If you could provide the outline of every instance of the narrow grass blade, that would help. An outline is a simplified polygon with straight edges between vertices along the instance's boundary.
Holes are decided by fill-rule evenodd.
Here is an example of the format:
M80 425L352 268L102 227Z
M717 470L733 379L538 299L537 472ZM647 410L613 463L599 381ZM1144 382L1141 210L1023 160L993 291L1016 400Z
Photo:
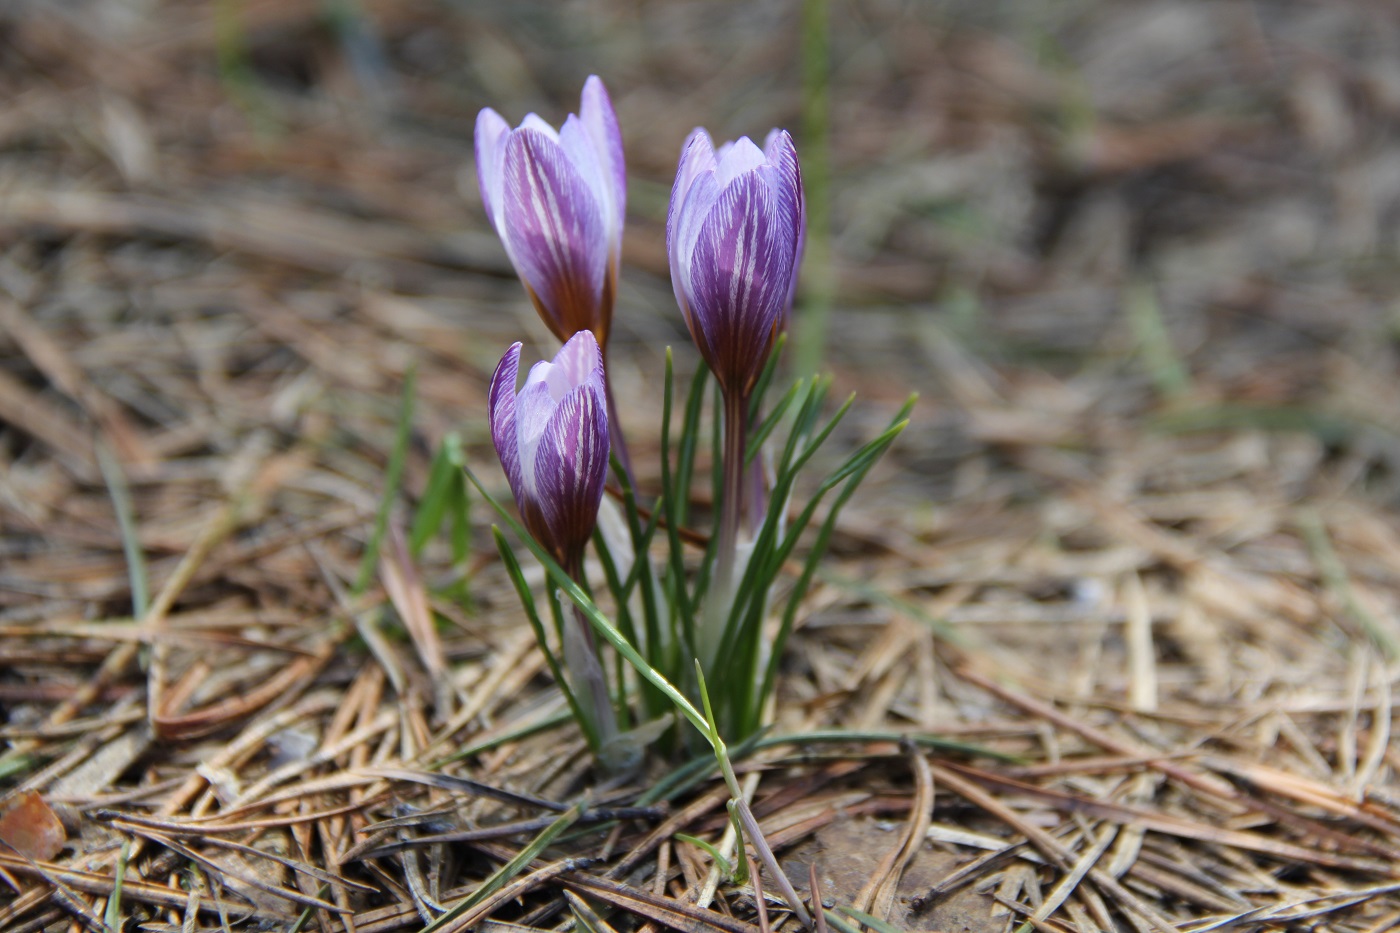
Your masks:
M395 439L386 471L384 490L371 535L367 543L352 592L353 597L364 593L375 575L379 553L388 524L389 516L400 486L412 432L412 421L416 392L416 368L410 367L405 376Z
M128 483L120 464L104 443L99 442L96 446L96 453L100 469L109 492L117 519L130 583L134 619L145 618L149 604L149 582L144 555L140 542Z
M780 422L783 416L800 393L805 383L799 379L784 395L770 413L758 426L754 431L745 451L745 464L751 463L762 448L763 444Z
M778 367L778 363L787 341L786 332L779 334L750 397L749 424L756 424L759 420L763 400L772 381Z
M886 921L875 917L863 911L858 910L852 907L842 905L835 908L840 912L858 921L877 933L905 933L901 929Z
M676 471L673 476L670 464L670 428L673 405L673 377L672 355L669 347L666 354L663 402L661 466L663 491L660 505L665 511L669 547L667 588L678 616L680 641L687 646L695 645L694 609L687 587L684 563L684 551L679 529L685 518L685 504L688 500L690 473L694 459L694 443L692 413L698 421L698 405L693 398L689 401L681 437ZM703 366L692 383L692 395L698 395L697 390L703 386Z
M680 713L703 733L708 734L703 717L679 690L649 664L602 613L583 590L563 569L485 489L468 467L466 474L483 498L497 513L542 564L555 586L577 606L597 632L627 659L641 676L650 681L668 697Z
M107 903L104 915L104 925L112 930L120 930L122 926L122 897L124 883L132 846L132 837L126 837L123 842L114 870L113 889Z
M544 626L539 616L534 599L514 552L498 528L493 527L493 534L500 556L515 587L528 621L536 636L537 643L575 719L583 730L590 747L595 753L600 747L600 740L595 726L585 714L548 642Z
M424 928L422 933L433 933L444 928L501 888L522 871L562 832L574 823L583 812L584 804L580 802L558 818L526 846L523 850L484 881L480 887Z
M459 521L465 521L467 505L464 480L460 469L465 463L460 435L449 433L444 439L433 460L427 486L421 499L410 531L409 542L410 552L416 559L431 538L440 528L445 519L452 520L454 531ZM456 553L456 542L454 534L454 560L461 561L466 555Z

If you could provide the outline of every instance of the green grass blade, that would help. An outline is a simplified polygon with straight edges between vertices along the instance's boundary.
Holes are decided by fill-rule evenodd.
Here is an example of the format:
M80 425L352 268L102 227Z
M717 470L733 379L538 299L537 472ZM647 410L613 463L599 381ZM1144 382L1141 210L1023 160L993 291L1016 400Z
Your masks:
M460 436L453 432L445 437L433 459L426 488L420 500L410 531L408 543L411 555L418 557L428 541L438 531L452 506L456 505L455 494L465 486L460 469L464 463Z
M668 347L666 354L663 402L661 466L663 491L660 504L665 512L669 547L667 586L680 623L679 641L688 647L695 644L694 608L687 586L684 564L684 547L679 531L684 518L685 504L688 500L689 469L693 467L694 449L693 426L689 402L679 448L677 470L673 476L670 465L670 427L673 404L674 377L671 351ZM692 391L704 384L699 372L692 384Z
M114 870L113 889L105 909L103 922L106 927L113 931L118 931L122 929L122 899L125 876L129 862L132 845L132 840L129 836L123 842Z
M443 914L424 927L422 933L435 933L465 914L503 887L522 871L561 833L575 822L583 812L584 805L581 801L554 821L513 858L490 876L474 891Z
M667 487L666 493L677 497L676 502L676 514L680 526L685 526L689 520L689 493L693 479L695 459L698 447L699 425L705 394L704 388L709 375L708 367L700 363L691 381L681 424L681 431L678 449L674 488Z
M534 599L514 552L499 529L493 526L493 535L499 553L516 590L529 623L536 636L538 646L563 694L571 712L584 732L590 748L596 753L601 746L596 726L584 712L567 679L557 658L550 649L543 623L539 616Z
M787 334L784 332L779 334L750 396L749 425L758 423L763 400L778 368L778 363L787 340Z
M395 439L386 472L384 490L376 516L371 536L366 546L352 593L355 597L363 594L374 577L380 550L394 502L399 490L412 433L412 420L416 391L416 367L410 367L405 376Z
M1190 391L1190 375L1173 346L1161 312L1161 307L1155 290L1149 283L1139 282L1129 286L1124 296L1124 309L1148 375L1159 392L1167 398L1181 398Z
M745 465L751 463L758 454L763 444L780 422L782 417L793 402L798 396L804 384L804 380L797 380L793 385L784 395L766 418L753 432L745 451Z
M735 879L734 865L719 852L718 848L710 843L696 837L681 833L676 833L673 838L696 846L706 852L720 869L726 879ZM741 880L736 883L743 884Z
M646 662L636 650L601 612L584 591L563 569L485 489L468 467L465 472L482 497L497 513L542 564L555 586L577 606L597 632L627 659L640 675L652 682L697 729L708 735L704 719L691 703L662 675Z
M858 921L877 933L905 933L901 929L885 921L852 907L842 905L835 908L840 912Z
M149 605L149 580L143 550L140 543L129 487L125 474L116 458L102 442L95 445L100 470L107 486L117 520L130 583L134 619L144 619Z

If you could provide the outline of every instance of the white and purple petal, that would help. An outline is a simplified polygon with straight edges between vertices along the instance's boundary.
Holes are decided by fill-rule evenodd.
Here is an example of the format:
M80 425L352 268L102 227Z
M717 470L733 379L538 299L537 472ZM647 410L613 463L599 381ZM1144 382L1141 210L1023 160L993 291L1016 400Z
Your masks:
M769 180L763 174L773 170L766 165L738 177L725 188L703 222L692 259L689 292L695 326L706 334L707 360L724 390L748 393L763 366L782 318L792 275L795 231L789 218L782 217Z
M610 206L613 195L610 182L605 176L603 167L592 140L579 117L569 114L560 130L559 141L566 158L586 184L597 206L605 237L611 246L612 212Z
M786 130L774 129L769 133L764 146L765 156L768 162L774 169L775 191L780 197L780 210L784 215L792 218L795 225L795 239L793 271L786 304L789 312L794 299L800 265L805 246L806 220L804 191L802 185L800 168L792 137Z
M538 483L539 503L543 517L558 553L568 555L582 550L593 531L605 485L609 453L609 439L605 400L598 388L589 383L573 388L562 400L552 414L536 450L533 471Z
M694 240L682 234L682 218L691 216L695 212L687 213L684 208L697 179L706 176L713 176L716 164L713 144L707 132L701 128L696 128L688 138L683 148L669 204L666 228L668 256L673 272L678 268L681 255L690 251ZM699 211L702 218L705 211Z
M591 331L584 330L579 332L567 341L555 357L551 368L545 378L550 385L551 395L557 402L576 386L590 385L601 391L603 387L603 360L599 346Z
M523 487L519 449L516 426L516 384L522 343L516 342L506 352L498 364L491 380L488 395L488 420L493 442L514 495L518 501L522 494Z
M579 116L592 142L611 196L607 202L609 229L616 249L620 252L621 234L626 204L626 175L622 137L615 110L603 82L595 75L587 78L582 92Z
M484 207L489 220L499 229L496 210L500 202L500 190L502 182L501 166L504 137L510 133L510 127L501 115L488 106L478 114L474 137L474 145L479 187Z
M522 280L535 298L552 329L562 339L598 323L599 303L604 287L608 254L599 207L592 191L557 140L528 127L514 131L505 142L503 174L505 179L501 208L504 224L503 239Z
M760 149L747 137L742 137L736 141L723 147L716 155L717 160L716 173L718 183L722 186L726 186L739 176L752 171L766 163L764 152Z

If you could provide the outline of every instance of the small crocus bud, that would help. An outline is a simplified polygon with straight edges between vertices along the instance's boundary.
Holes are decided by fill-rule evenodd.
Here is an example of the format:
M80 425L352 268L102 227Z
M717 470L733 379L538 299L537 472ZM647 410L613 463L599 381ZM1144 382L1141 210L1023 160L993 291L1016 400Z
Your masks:
M614 108L600 78L591 75L584 84L579 115L570 114L558 132L532 112L515 130L492 108L482 109L476 122L475 147L479 185L485 209L542 319L562 342L581 330L592 330L600 346L606 346L618 279L626 195L622 140Z
M745 136L716 150L706 131L697 128L684 147L672 193L667 224L667 244L673 289L693 339L725 394L747 398L763 368L777 334L783 329L791 306L804 235L805 213L800 171L792 137L785 131L772 131L761 149Z
M564 345L552 362L535 363L518 394L516 389L521 343L512 345L497 366L490 385L488 418L493 440L527 530L571 573L576 574L585 547L594 529L610 461L602 353L590 330L581 330Z

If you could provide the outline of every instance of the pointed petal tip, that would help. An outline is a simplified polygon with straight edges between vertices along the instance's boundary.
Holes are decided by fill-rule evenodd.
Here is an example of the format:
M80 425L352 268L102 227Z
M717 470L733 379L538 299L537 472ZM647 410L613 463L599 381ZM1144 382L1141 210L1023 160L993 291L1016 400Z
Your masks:
M493 443L514 495L518 501L522 494L520 460L516 423L516 385L522 342L516 342L509 347L494 371L488 390L488 423Z
M733 142L725 144L716 154L717 161L716 174L721 187L726 185L738 176L754 170L768 161L764 153L748 136L743 136Z

